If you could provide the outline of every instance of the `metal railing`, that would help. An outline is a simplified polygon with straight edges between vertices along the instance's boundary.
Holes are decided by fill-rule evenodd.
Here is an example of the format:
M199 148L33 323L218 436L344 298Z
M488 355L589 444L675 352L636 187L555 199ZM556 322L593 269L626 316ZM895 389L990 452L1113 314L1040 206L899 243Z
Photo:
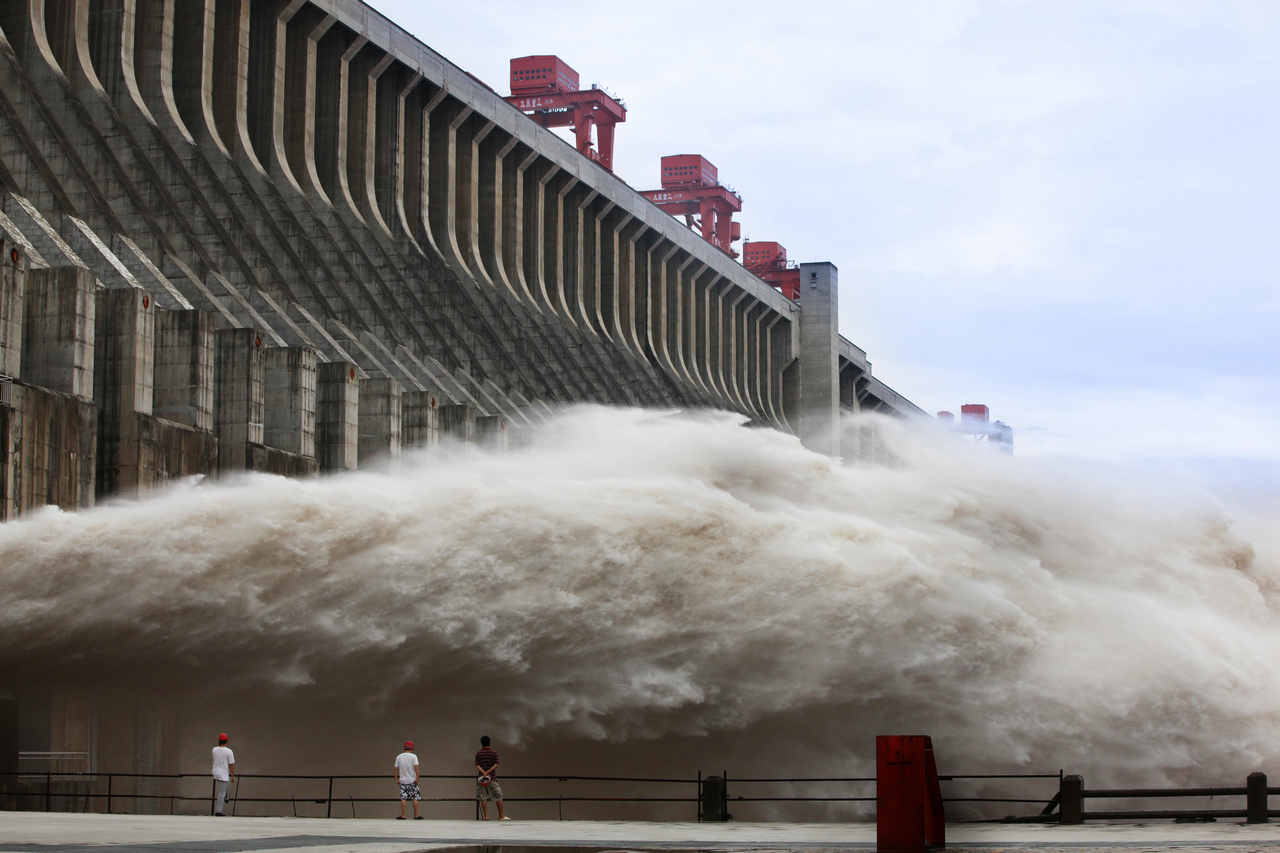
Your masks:
M18 771L14 772L0 772L0 803L12 797L16 801L25 798L43 799L44 811L53 811L52 807L54 798L84 799L86 810L89 799L105 799L108 813L112 811L113 796L140 799L205 799L136 792L118 792L115 788L115 779L124 778L153 780L162 779L180 779L181 775L125 773L73 772L41 772ZM102 793L91 792L90 787L99 784L102 780L106 780L106 791Z
M27 785L0 787L0 796L43 800L44 809L53 811L54 798L79 802L79 810L88 811L91 802L101 802L110 813L121 800L166 800L171 814L180 802L203 802L213 810L217 790L207 773L189 774L89 773L43 772L0 773L0 779L16 777ZM396 796L356 796L354 791L334 793L340 783L388 782L391 774L341 774L321 775L241 773L229 793L228 803L233 811L241 804L290 804L290 812L297 817L299 804L324 805L324 818L334 818L334 804L351 807L350 817L357 816L357 804L399 802ZM804 789L815 784L873 786L876 777L732 777L725 771L719 789L723 797L722 813L728 814L728 806L739 803L875 803L875 788L843 794L828 790L818 793ZM693 786L686 795L676 791L616 796L569 793L541 796L510 796L504 801L514 803L556 803L561 819L565 803L692 804L700 820L703 812L704 776L700 771L695 778L555 775L503 775L503 781L624 784L650 786ZM321 789L308 796L246 796L242 788L247 782L260 781L320 783ZM1046 806L1046 798L954 796L944 798L944 802L993 803L1022 803L1044 805L1046 814L1059 799L1056 793ZM941 776L940 781L1062 779L1059 774L985 774ZM164 780L187 789L163 793L136 791L136 780ZM474 783L474 776L469 774L421 774L420 781ZM422 803L475 803L473 792L463 796L422 796ZM784 785L794 789L784 794L766 791L755 793L761 785ZM191 783L210 783L209 793L192 791ZM135 780L134 790L122 790L120 780ZM747 794L730 793L734 790L747 786Z
M1265 773L1252 773L1244 786L1086 789L1081 776L1064 776L1061 771L1051 774L952 774L938 777L943 784L1005 780L1018 784L1012 796L971 796L953 788L943 803L1000 803L1041 806L1037 813L982 819L986 821L1080 823L1089 820L1120 820L1245 818L1251 822L1264 822L1280 812L1268 809L1268 796L1280 794L1280 788L1267 786ZM208 774L168 774L77 772L51 766L42 773L23 768L15 772L0 772L0 803L5 808L32 806L46 810L89 811L91 804L101 804L109 814L123 801L167 801L171 815L180 802L206 803L212 812L217 791ZM357 804L398 803L398 796L356 796L358 786L373 782L390 784L392 773L373 774L239 774L228 800L233 812L239 804L289 805L295 817L301 804L324 805L324 818L335 818L334 804L351 807L349 817L357 817ZM561 819L565 803L691 804L701 820L704 807L704 783L711 779L700 772L694 777L539 775L503 775L502 781L535 783L535 787L573 783L642 786L646 791L591 794L569 791L504 798L509 803L556 803ZM730 777L726 771L715 781L721 800L717 813L729 816L728 808L739 803L875 803L875 777ZM1154 800L1168 798L1224 798L1245 797L1245 808L1120 809L1087 811L1085 800ZM255 781L317 784L313 795L244 795L244 786ZM419 780L468 786L475 781L472 774L422 774ZM23 753L23 761L89 760L84 753ZM422 803L475 803L474 793L466 789L463 796L422 796ZM1057 780L1052 796L1034 796L1025 784L1038 780ZM813 790L812 785L854 786L845 790ZM787 792L760 790L761 786L784 786ZM210 785L207 794L191 785Z
M216 798L216 785L207 774L162 774L83 772L0 772L0 802L7 798L43 801L44 810L53 811L54 798L82 801L81 811L88 811L90 801L102 801L108 814L121 799L168 800L170 814L175 813L175 804L181 802L207 802L212 813ZM228 802L233 808L240 804L291 804L294 817L299 804L325 805L325 818L334 817L333 804L351 805L352 817L356 816L355 805L362 803L398 803L398 796L376 796L334 795L336 782L391 781L391 774L342 774L320 775L281 774L241 774L228 793ZM505 802L540 802L561 804L575 802L664 803L699 803L702 782L701 774L696 778L618 777L563 775L503 775L503 781L535 781L650 784L696 786L692 796L599 796L569 795L504 797ZM325 792L322 796L241 796L240 785L249 780L324 782ZM117 780L164 780L181 785L185 782L211 783L209 794L153 793L122 790ZM421 796L422 803L476 803L477 818L480 809L473 792L466 796ZM421 774L420 780L464 781L473 785L476 777L470 774ZM5 780L16 780L17 786L4 784Z
M735 784L763 783L876 783L876 777L749 777L732 779ZM837 802L876 801L876 796L801 796L753 797L731 796L730 801L751 802L823 801ZM1053 774L979 774L939 776L940 782L977 779L1061 779L1061 772ZM944 797L943 802L1000 802L1046 804L1045 798L957 797Z
M1266 773L1256 772L1249 775L1244 786L1086 789L1083 777L1076 775L1064 777L1061 788L1061 823L1076 824L1089 820L1169 819L1189 821L1223 818L1244 818L1251 823L1265 823L1271 817L1280 817L1280 810L1269 809L1268 796L1280 794L1280 788L1268 787ZM1220 797L1245 797L1245 808L1121 809L1086 811L1085 800L1146 800L1194 798L1207 798L1211 801Z

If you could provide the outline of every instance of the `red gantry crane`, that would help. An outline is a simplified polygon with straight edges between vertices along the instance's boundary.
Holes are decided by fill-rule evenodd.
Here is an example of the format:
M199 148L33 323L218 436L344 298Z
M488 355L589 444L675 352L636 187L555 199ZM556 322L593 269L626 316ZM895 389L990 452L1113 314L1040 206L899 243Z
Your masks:
M697 227L705 239L736 259L739 255L731 245L741 237L740 224L733 221L733 214L742 210L741 198L735 191L719 183L717 168L700 155L675 155L662 157L662 190L642 190L641 194L673 217L683 215L689 227Z
M743 243L743 264L745 268L767 283L777 288L790 299L798 301L800 285L800 272L798 266L787 260L786 249L778 242L758 241L751 241Z
M959 427L954 427L955 419L951 411L937 411L937 420L951 425L958 432L975 436L975 442L986 438L991 447L1010 454L1013 452L1013 429L999 420L990 423L990 410L985 404L963 404L961 408L961 423Z
M569 126L575 131L577 150L612 172L615 124L626 121L626 105L594 84L590 90L579 90L579 74L556 56L542 55L510 59L510 96L505 99L546 128ZM592 127L596 128L597 146L592 143Z

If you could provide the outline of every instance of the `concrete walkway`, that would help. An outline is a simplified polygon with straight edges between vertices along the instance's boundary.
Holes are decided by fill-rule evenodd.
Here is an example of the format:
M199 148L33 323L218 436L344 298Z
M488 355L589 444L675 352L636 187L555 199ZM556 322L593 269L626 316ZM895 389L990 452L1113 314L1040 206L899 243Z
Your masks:
M111 845L113 853L183 851L194 853L269 853L407 853L451 846L566 847L619 849L794 850L874 849L875 827L869 824L724 823L713 824L606 821L532 821L490 822L439 820L418 821L252 817L158 816L0 812L0 853L76 853L88 846ZM958 824L947 827L949 849L1022 850L1212 850L1280 851L1280 824L1249 825L1226 821L1210 824L1160 823L1089 824L1081 826L986 824Z

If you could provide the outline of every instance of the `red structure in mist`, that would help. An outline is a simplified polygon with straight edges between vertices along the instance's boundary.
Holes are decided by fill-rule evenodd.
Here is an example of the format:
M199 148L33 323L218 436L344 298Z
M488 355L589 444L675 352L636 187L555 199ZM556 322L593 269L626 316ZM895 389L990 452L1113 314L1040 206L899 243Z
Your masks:
M1013 433L1012 428L1000 421L990 422L990 408L982 404L965 404L961 406L961 421L959 427L954 427L958 432L974 436L976 440L986 439L991 446L1007 453L1012 453L1013 445ZM948 411L938 411L937 418L941 423L954 424L954 415Z
M720 184L716 167L700 155L674 155L662 157L662 189L641 191L642 195L673 216L683 216L690 227L697 227L704 238L734 258L739 256L731 245L741 238L740 224L733 221L733 214L741 210L741 199L736 192Z
M778 242L758 241L751 241L743 243L743 264L745 268L767 283L781 291L784 295L793 300L799 300L800 272L797 266L787 260L786 249Z
M574 129L578 151L612 172L615 124L626 121L626 105L595 85L587 90L579 90L579 74L555 55L540 55L510 59L510 95L506 100L547 128L567 126ZM595 127L598 145L592 145L592 127Z

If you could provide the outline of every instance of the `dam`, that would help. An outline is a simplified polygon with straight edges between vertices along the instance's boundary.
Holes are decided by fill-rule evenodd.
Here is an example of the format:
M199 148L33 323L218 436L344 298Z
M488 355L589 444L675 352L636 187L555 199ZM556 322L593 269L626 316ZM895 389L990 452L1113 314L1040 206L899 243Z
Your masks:
M261 472L299 479L340 472L396 472L404 452L450 442L499 450L527 445L556 410L572 404L733 412L753 425L792 434L825 455L873 459L876 443L838 430L840 413L924 414L874 376L865 352L838 333L838 271L829 263L799 264L795 288L785 294L473 77L367 6L347 0L5 0L0 15L0 522L26 518L46 507L77 510L188 478ZM159 692L43 686L24 693L0 682L0 770L171 773L179 767L176 706ZM120 794L144 794L155 781L138 780Z
M972 400L933 421L888 388L834 318L864 318L847 264L792 264L780 243L738 242L764 185L729 188L723 148L670 146L650 174L610 171L614 123L622 150L653 114L583 85L546 43L511 44L512 86L474 78L358 3L197 0L5 0L0 6L0 747L4 843L217 842L208 832L260 832L257 849L353 833L369 853L400 853L375 837L403 826L388 764L406 740L420 745L434 829L394 843L492 840L474 821L472 759L482 733L501 751L513 844L584 840L609 848L655 837L695 846L841 847L866 836L832 824L868 818L881 774L872 746L883 732L925 732L935 742L947 819L1044 818L1056 799L1058 827L969 824L949 840L1007 847L1118 840L1116 829L1070 821L1215 819L1217 824L1165 825L1187 842L1264 843L1269 797L1280 754L1280 571L1273 513L1241 517L1163 460L1145 469L1045 451L1044 433L1014 457L1007 428ZM828 30L825 58L802 27L801 73L843 65L856 83L881 74L883 51L842 50L841 31ZM238 759L231 821L210 821L209 750L226 731ZM807 259L844 258L839 242L768 233ZM899 30L924 45L893 60L912 66L940 45L909 13ZM447 55L444 22L428 13L415 30ZM814 197L800 191L784 213L803 234ZM874 123L836 147L898 141ZM945 130L957 116L930 99L922 127ZM684 829L709 811L742 823ZM792 145L783 108L757 99ZM890 218L920 214L862 194ZM777 821L827 822L776 836ZM979 40L983 70L1003 40ZM1129 845L1178 840L1163 833L1130 836ZM962 80L964 91L989 92L986 75ZM740 8L732 22L776 13ZM965 209L950 226L981 226ZM840 11L861 32L866 14Z
M402 447L429 445L440 435L497 446L520 443L556 407L581 401L629 406L727 409L837 455L833 425L840 411L920 412L872 375L866 353L837 333L837 274L832 264L802 264L798 299L788 298L471 76L362 3L257 0L10 0L0 16L0 230L4 243L2 444L5 519L48 502L68 509L176 477L253 469L295 476L395 464Z

